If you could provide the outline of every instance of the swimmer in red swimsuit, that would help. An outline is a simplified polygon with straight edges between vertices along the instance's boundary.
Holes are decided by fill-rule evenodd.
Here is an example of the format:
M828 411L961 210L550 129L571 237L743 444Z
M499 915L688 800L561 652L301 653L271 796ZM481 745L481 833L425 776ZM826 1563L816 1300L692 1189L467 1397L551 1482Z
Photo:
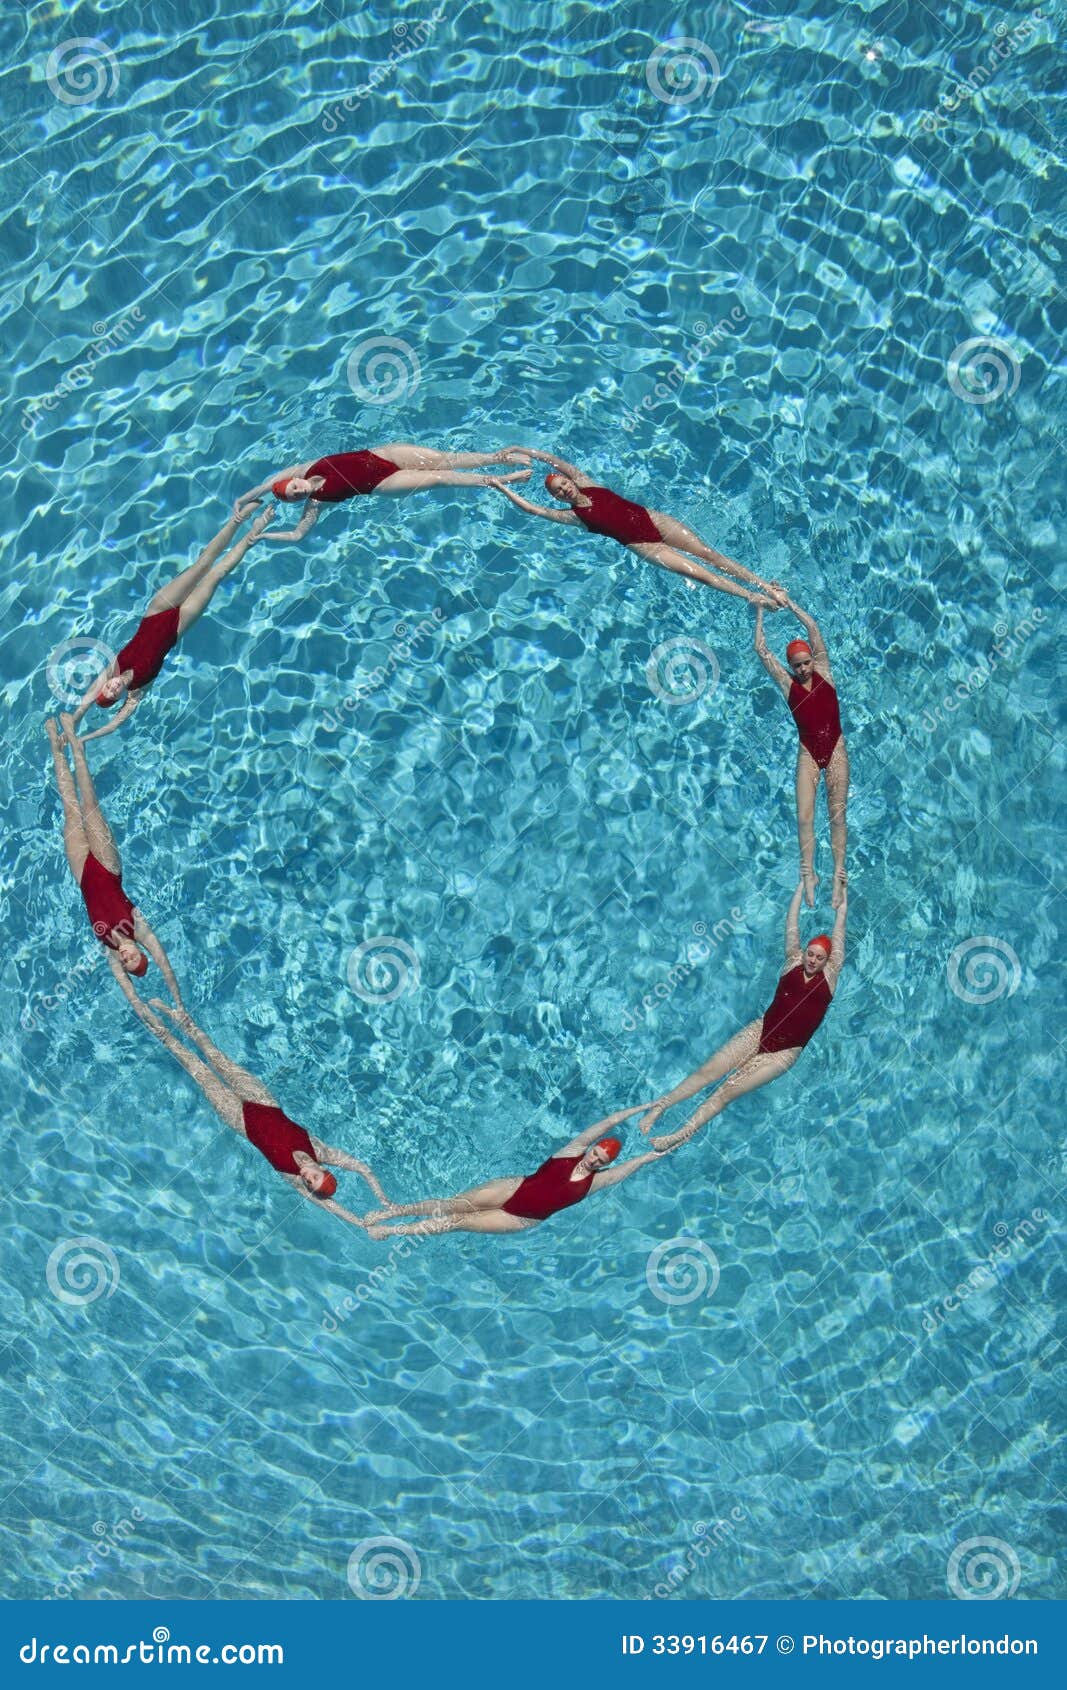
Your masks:
M688 527L667 514L630 501L602 485L571 464L551 454L529 449L528 455L554 466L544 484L552 496L571 508L567 511L552 510L528 500L504 487L502 477L492 483L520 509L544 519L567 524L580 523L591 531L612 538L638 555L688 578L771 609L788 601L779 583L768 583L743 566L706 544ZM702 566L705 561L757 589L749 590Z
M799 883L788 908L785 929L785 963L773 1000L764 1014L740 1030L697 1070L650 1106L639 1105L625 1114L635 1114L647 1109L639 1126L647 1135L663 1111L720 1081L724 1082L678 1131L651 1140L659 1151L673 1150L736 1099L775 1080L790 1069L820 1025L832 999L845 957L847 893L843 891L832 936L819 935L802 948L798 924L803 885Z
M428 1235L457 1231L497 1234L523 1232L595 1192L623 1181L639 1168L662 1154L656 1149L611 1167L621 1148L620 1140L603 1134L634 1110L607 1117L583 1132L550 1157L531 1176L498 1178L447 1199L431 1199L407 1205L392 1205L386 1198L384 1207L362 1217L371 1237L381 1239L401 1234ZM401 1216L426 1216L413 1224L384 1225Z
M395 443L369 450L329 455L280 470L236 499L233 516L245 515L268 492L286 502L305 501L298 523L291 530L270 533L270 540L302 540L314 524L323 505L339 503L359 495L379 494L402 495L437 486L488 486L498 481L528 480L531 472L527 466L501 478L469 473L470 469L498 464L528 464L528 454L519 447L491 453L447 452L409 444Z
M268 1089L254 1076L224 1055L183 1008L174 1009L153 998L150 1009L138 1000L137 1012L144 1023L194 1080L224 1123L243 1135L285 1179L292 1188L352 1224L363 1226L362 1220L331 1199L338 1186L330 1166L360 1174L379 1201L388 1200L368 1167L341 1149L327 1145L285 1115ZM206 1061L191 1051L159 1019L153 1010L166 1014L179 1030L198 1047Z
M181 993L164 948L141 913L130 900L121 885L121 862L114 838L98 802L82 743L74 732L71 715L60 718L73 759L77 789L68 764L63 741L54 720L47 721L45 725L52 751L57 785L64 812L64 846L70 870L81 891L93 931L104 946L113 975L131 1002L139 1002L127 976L142 976L147 970L149 956L157 963L176 1004L181 1005Z
M124 691L127 695L121 709L108 724L84 736L86 741L113 732L135 711L144 692L158 674L169 651L206 608L220 582L243 558L248 549L260 538L274 516L273 506L258 515L245 535L223 556L239 525L239 519L231 517L194 563L154 595L136 632L89 689L74 715L75 727L94 702L105 709L114 705Z
M848 755L841 729L837 692L833 685L827 649L815 621L790 601L789 607L805 627L811 641L796 639L785 648L791 674L768 650L763 628L762 609L757 610L754 645L759 658L780 688L798 727L799 741L796 775L796 803L802 880L807 905L814 907L815 867L814 809L820 774L824 772L834 865L832 907L838 909L846 885L847 805L850 771Z

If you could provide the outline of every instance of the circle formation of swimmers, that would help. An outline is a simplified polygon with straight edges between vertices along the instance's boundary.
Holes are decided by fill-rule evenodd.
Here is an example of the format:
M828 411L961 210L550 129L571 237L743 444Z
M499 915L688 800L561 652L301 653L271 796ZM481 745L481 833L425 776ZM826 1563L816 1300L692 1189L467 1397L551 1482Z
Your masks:
M62 807L66 858L115 979L140 1019L189 1075L225 1124L243 1135L297 1192L377 1238L456 1231L503 1234L524 1231L671 1153L738 1097L773 1082L792 1067L827 1015L844 960L847 910L846 819L849 765L827 650L816 622L793 602L778 582L768 582L712 547L677 519L627 499L555 455L516 446L489 453L453 453L400 443L306 461L276 472L237 499L230 518L193 565L155 593L137 629L74 710L46 723ZM371 1169L345 1150L326 1144L288 1117L264 1083L223 1053L190 1015L163 945L124 888L120 854L97 798L84 749L87 741L112 732L133 713L173 647L206 610L218 586L258 541L302 541L325 508L357 496L408 494L437 486L493 487L524 512L610 538L639 556L689 579L747 599L755 610L755 652L782 691L799 735L795 789L801 876L785 916L784 959L771 1002L687 1077L657 1099L617 1111L575 1136L527 1176L500 1176L453 1196L403 1204L390 1201ZM815 794L824 773L833 860L833 931L801 942L800 904L815 907ZM635 1114L647 1136L665 1110L711 1090L679 1128L651 1139L651 1148L622 1162L615 1128ZM790 640L783 663L767 648L763 612L783 609L797 617L807 637ZM337 1169L361 1176L378 1205L360 1216L336 1202ZM539 505L515 492L512 483L530 480L533 459L550 465L544 486L560 508ZM146 975L150 961L156 963L172 1002L142 997L132 983ZM273 529L277 506L267 498L304 506L293 528ZM117 711L107 723L82 737L78 725L92 707Z

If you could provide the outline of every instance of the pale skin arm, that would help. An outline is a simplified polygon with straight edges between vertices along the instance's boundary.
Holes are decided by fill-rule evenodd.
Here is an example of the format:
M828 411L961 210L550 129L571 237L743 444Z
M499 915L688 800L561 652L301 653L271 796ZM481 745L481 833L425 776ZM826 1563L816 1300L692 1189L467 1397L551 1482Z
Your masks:
M286 531L269 530L264 536L269 541L298 541L303 539L314 525L318 517L320 506L314 499L308 499L305 504L299 521L293 529Z
M550 509L532 502L517 494L500 480L493 477L489 484L501 492L518 508L543 519L565 524L577 524L579 520L572 511L562 511Z
M621 1163L617 1163L595 1174L590 1190L590 1194L621 1182L646 1164L660 1159L667 1152L652 1150Z
M123 703L105 724L81 737L83 744L100 737L113 733L134 713L141 701L141 693L137 691L129 691Z
M184 1008L180 988L165 949L152 928L140 911L136 911L134 937L142 946L159 968L175 1005L179 1008Z
M792 966L799 960L802 953L799 931L799 914L803 892L803 882L799 882L787 910L785 925L784 954L786 968Z
M549 464L558 471L567 475L581 488L596 485L593 479L574 465L556 455L539 450L523 448L528 452L529 457Z
M320 1165L330 1166L357 1173L363 1178L379 1202L388 1205L389 1200L376 1177L366 1163L356 1158L343 1149L325 1144L313 1134L309 1134L314 1150L316 1158Z
M788 700L791 684L791 677L786 669L768 649L763 623L763 606L758 606L756 613L754 648L762 664L785 696Z
M111 677L113 670L113 663L107 666L98 676L86 692L74 713L72 718L75 728L93 704L104 682Z
M309 463L295 464L274 472L265 480L257 486L248 490L236 499L233 508L234 517L240 519L247 514L247 510L243 508L257 503L266 494L271 491L274 482L284 477L301 476L306 468L311 467Z
M813 667L828 680L832 678L827 647L820 630L814 619L790 600L789 607L803 626L808 637L811 646Z
M841 896L841 900L837 910L834 927L831 935L833 948L824 970L831 993L835 991L846 954L847 888L843 888Z
M560 1157L579 1155L604 1136L613 1128L648 1105L641 1104L625 1110L615 1112L599 1121L568 1142L563 1148L554 1154Z
M316 1196L297 1177L286 1174L282 1176L291 1187L315 1205L317 1209L325 1209L363 1231L367 1231L367 1222L331 1198L321 1198Z

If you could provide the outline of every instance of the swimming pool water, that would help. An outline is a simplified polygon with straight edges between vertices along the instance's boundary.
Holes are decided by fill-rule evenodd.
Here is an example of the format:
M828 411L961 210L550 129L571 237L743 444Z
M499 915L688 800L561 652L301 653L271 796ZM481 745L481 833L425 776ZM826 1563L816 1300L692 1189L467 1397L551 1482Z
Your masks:
M1059 12L914 5L793 7L491 4L218 8L192 25L176 5L119 3L4 16L5 347L3 876L5 1121L3 1567L7 1595L352 1598L348 1562L380 1536L402 1540L389 1580L416 1597L946 1597L952 1550L985 1536L1025 1600L1064 1594L1054 1548L1063 1517L1063 1183L1056 803L1063 758L1055 655L1062 490L1063 171L1052 129ZM827 633L852 756L850 956L831 1017L789 1078L734 1105L679 1156L523 1238L379 1246L300 1203L214 1117L109 987L66 873L43 733L50 656L74 639L121 643L153 590L216 531L233 496L275 467L326 451L410 439L467 449L520 442L554 448L790 587ZM527 1168L597 1116L672 1085L770 998L795 865L791 724L752 651L748 609L484 495L458 491L328 512L303 547L260 545L224 587L127 729L88 748L132 888L167 944L195 1015L313 1131L368 1158L389 1190L411 1199ZM70 1238L91 1245L106 1291L84 1304L52 1267ZM385 937L399 972L354 976L353 951ZM679 1268L664 1302L647 1270L658 1245ZM86 37L89 84L62 45ZM663 680L671 640L690 658ZM403 344L370 369L378 336Z

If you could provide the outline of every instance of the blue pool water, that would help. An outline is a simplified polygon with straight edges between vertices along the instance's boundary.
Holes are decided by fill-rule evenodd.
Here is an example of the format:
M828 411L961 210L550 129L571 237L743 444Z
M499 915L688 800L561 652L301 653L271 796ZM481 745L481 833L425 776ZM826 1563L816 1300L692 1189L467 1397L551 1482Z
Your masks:
M1055 807L1063 760L1054 659L1065 436L1056 362L1064 322L1062 172L1051 127L1060 11L959 6L521 5L218 8L192 26L173 1L8 9L4 19L5 331L3 885L4 916L3 1587L8 1595L349 1598L387 1537L381 1587L434 1597L953 1597L949 1557L979 1537L1021 1599L1061 1596L1064 1217ZM153 590L215 532L233 495L274 468L330 450L410 439L459 449L522 442L554 448L787 585L822 621L842 691L852 763L850 957L830 1019L789 1078L737 1104L677 1157L522 1238L379 1246L301 1203L214 1115L128 1013L94 952L64 857L41 723L83 640L118 646ZM458 491L329 512L303 547L261 545L227 583L127 729L88 748L133 890L167 944L195 1015L311 1129L369 1159L390 1191L411 1199L527 1168L597 1116L670 1086L768 1001L795 867L792 725L752 652L750 613L584 534L523 518L496 495ZM672 703L652 654L672 640L691 656ZM670 35L702 43L686 82L678 51L648 62ZM662 1244L678 1270L662 1298L648 1258ZM404 343L368 374L377 336ZM362 978L352 953L388 937ZM91 37L87 72L61 49Z

